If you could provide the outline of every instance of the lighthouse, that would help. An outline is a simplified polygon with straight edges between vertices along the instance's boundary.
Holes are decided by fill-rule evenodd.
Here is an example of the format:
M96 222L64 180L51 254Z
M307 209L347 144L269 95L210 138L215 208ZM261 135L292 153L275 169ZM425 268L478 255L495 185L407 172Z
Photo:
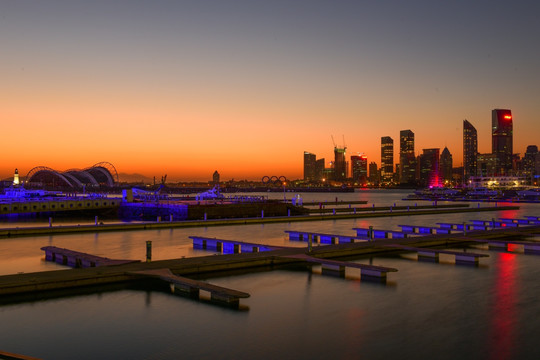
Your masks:
M15 169L14 177L13 181L13 185L19 185L20 183L18 169Z

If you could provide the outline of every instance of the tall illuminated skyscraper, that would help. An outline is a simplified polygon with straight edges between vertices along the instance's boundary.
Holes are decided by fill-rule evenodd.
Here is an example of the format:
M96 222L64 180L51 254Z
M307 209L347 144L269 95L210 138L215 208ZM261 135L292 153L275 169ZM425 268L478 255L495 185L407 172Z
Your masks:
M410 130L401 130L400 133L400 176L399 176L401 184L413 183L416 178L416 159L414 149L414 133Z
M336 146L334 148L335 161L334 162L334 180L341 181L346 180L348 174L347 173L346 149L346 147L340 148Z
M463 161L464 181L468 181L469 177L477 175L477 160L478 150L477 131L473 125L467 120L463 120Z
M385 136L387 137L381 137L381 182L388 183L392 182L393 174L394 161L393 160L393 153L394 143L391 137Z
M367 160L367 156L363 155L355 155L351 156L351 168L352 178L353 182L363 186L367 182L368 168Z
M423 152L420 156L420 181L422 185L431 187L435 187L440 186L439 166L440 156L440 149L436 148L430 149L423 149Z
M442 152L440 156L439 169L440 180L446 184L452 182L452 177L453 161L452 156L448 148L446 146Z
M505 109L494 109L492 112L492 152L496 157L497 161L496 168L496 175L510 175L512 171L513 141L513 120L511 110Z
M316 155L306 151L304 151L304 180L307 181L315 181L316 179Z

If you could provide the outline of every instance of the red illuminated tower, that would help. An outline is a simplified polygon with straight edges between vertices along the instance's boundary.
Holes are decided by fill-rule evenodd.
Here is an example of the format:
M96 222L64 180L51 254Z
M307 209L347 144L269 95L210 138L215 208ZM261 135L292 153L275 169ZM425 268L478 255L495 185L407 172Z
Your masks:
M492 153L496 158L496 175L510 175L512 171L513 139L513 120L511 110L505 109L494 109L492 112Z

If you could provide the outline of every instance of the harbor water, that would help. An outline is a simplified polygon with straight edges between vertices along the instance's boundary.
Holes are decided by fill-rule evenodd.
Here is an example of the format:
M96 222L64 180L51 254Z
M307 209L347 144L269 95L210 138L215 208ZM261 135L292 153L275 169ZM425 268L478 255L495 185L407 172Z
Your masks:
M451 256L441 255L440 263L418 262L415 254L399 254L349 260L396 268L398 272L390 273L386 284L361 282L359 270L347 270L345 278L322 276L320 267L290 267L231 274L202 280L251 294L237 310L210 304L208 294L202 293L199 301L147 288L101 288L86 294L75 292L58 297L3 303L0 307L0 350L48 359L252 359L350 359L355 358L378 359L540 359L537 330L540 326L540 256L524 254L522 248L515 246L512 252L494 252L482 245L469 251L489 254L489 258L481 258L479 267L456 265ZM195 235L287 246L306 246L306 243L290 242L284 230L301 230L354 235L353 227L369 227L398 230L400 224L434 225L438 222L460 223L470 220L540 215L539 204L519 204L520 210L489 212L249 225L62 235L0 239L0 274L66 269L58 264L45 262L41 247L51 245L112 258L145 260L145 241L151 240L153 260L209 255L213 253L194 249L188 236ZM338 201L366 200L369 204L414 206L414 202L402 201L408 192L371 190L353 193L301 194L304 201L321 202L321 206L333 206ZM290 199L293 194L274 193L268 196ZM3 223L4 227L18 225Z

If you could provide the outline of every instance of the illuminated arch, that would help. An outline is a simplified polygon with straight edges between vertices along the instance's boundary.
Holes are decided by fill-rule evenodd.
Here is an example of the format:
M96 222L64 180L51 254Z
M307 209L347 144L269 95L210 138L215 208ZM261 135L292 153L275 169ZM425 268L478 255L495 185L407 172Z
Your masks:
M118 180L118 174L115 167L110 162L101 162L83 170L77 169L71 169L61 172L45 166L39 166L32 169L28 172L26 179L29 184L36 183L51 185L57 185L56 184L75 189L82 188L87 185L95 187L104 186L113 187Z

